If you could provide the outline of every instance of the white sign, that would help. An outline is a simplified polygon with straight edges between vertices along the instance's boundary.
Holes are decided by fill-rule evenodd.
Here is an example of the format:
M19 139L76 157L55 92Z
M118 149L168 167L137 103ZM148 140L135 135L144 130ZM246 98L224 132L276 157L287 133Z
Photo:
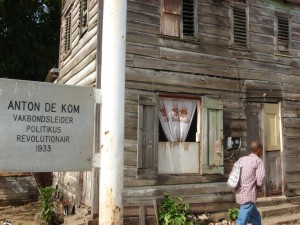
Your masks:
M0 79L0 171L15 172L19 171L26 172L69 171L79 171L90 170L92 166L93 143L94 129L94 94L92 88L38 82L4 79Z

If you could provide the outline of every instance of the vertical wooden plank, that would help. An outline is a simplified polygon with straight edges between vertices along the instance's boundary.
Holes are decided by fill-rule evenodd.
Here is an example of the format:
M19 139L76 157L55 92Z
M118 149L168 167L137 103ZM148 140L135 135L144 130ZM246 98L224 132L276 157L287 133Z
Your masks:
M158 214L157 204L156 200L153 200L154 211L156 220L156 225L159 225L158 219L159 221Z
M144 157L143 158L143 167L147 169L152 168L154 164L154 116L154 108L156 107L150 106L144 106L144 118L143 122L144 126L143 133L143 147L142 149Z
M208 148L208 153L209 157L208 161L208 165L213 166L215 165L215 144L216 140L218 140L217 134L217 130L216 128L218 123L216 115L217 114L216 110L212 109L208 109Z
M222 151L223 147L222 141L223 137L223 111L218 109L209 109L208 111L209 123L208 127L209 143L209 165L212 166L216 165L217 166L223 165L223 155L221 151Z
M92 182L93 187L92 192L92 215L95 215L99 213L99 180L100 172L98 168L92 168L92 175L93 173ZM100 104L96 104L95 109L95 121L94 140L94 153L99 153L100 151L100 120L101 110L101 106ZM100 79L97 80L99 86L97 87L100 87Z
M202 101L201 116L201 123L202 127L201 132L201 152L200 156L201 170L201 174L205 173L204 172L203 165L208 165L208 140L209 140L207 135L208 127L208 109L205 107L203 107L203 103Z
M220 164L222 167L224 163L223 144L224 137L223 130L223 110L218 110L217 121L218 121L218 125L217 129L219 133L218 132L219 141L218 139L219 143L219 153L217 155L220 159L219 158L220 162Z
M145 225L145 206L144 205L140 205L139 208L139 225Z
M154 117L153 126L154 124L153 133L153 151L154 157L153 168L155 168L155 172L157 175L158 165L158 150L159 132L159 118L158 105L159 103L158 98L159 97L155 96L154 103L155 101L153 109Z
M82 201L83 203L89 206L92 206L92 190L93 192L92 185L92 171L86 171L88 172L83 172L82 177L83 178Z
M137 163L138 168L143 168L143 153L142 149L143 143L143 119L144 121L143 105L139 104L138 109L138 142L138 153L137 157L138 157Z
M250 152L250 145L251 141L256 140L262 142L262 138L261 137L262 135L260 121L262 109L262 104L260 103L249 103L246 105L247 125L247 150L249 154Z

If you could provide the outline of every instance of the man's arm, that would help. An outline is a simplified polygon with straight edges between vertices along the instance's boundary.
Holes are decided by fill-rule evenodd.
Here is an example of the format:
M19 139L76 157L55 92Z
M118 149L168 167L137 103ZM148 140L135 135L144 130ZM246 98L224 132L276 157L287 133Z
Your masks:
M257 183L256 183L258 187L260 187L264 184L265 174L265 170L264 165L262 160L260 160L258 164L258 167L256 171L256 175Z

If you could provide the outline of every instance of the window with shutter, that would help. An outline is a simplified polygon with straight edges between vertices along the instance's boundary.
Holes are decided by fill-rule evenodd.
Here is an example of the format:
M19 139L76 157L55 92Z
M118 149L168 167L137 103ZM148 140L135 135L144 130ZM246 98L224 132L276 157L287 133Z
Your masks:
M176 37L195 37L197 32L197 28L196 24L197 18L197 2L194 0L162 0L162 6L161 29L161 33L164 35Z
M195 36L195 5L194 0L183 0L182 3L182 31L183 35L190 36Z
M163 95L158 98L152 98L139 96L138 143L138 177L143 178L153 178L160 174L196 174L200 175L209 174L224 174L223 163L223 106L222 101L213 99L206 97L198 97L174 95L168 96ZM186 133L186 137L184 140L178 139L178 135L182 135L182 125ZM187 129L185 123L190 123ZM160 129L158 128L161 123Z
M78 25L80 30L80 35L82 36L85 32L87 29L88 12L88 1L86 0L80 0L79 5L79 21Z
M230 11L231 25L230 39L231 45L232 47L241 48L247 48L248 46L248 15L247 6L243 2L239 2L239 4L231 3Z
M290 28L289 17L286 15L277 15L277 26L274 27L277 27L277 33L276 31L277 37L277 52L280 53L289 53L290 49Z
M71 49L71 13L69 13L65 16L64 21L65 19L64 30L64 50L67 55L70 51Z
M195 96L173 95L159 95L159 123L160 127L159 132L158 155L158 174L199 174L200 162L199 157L200 149L199 140L196 139L198 124L200 125L199 118L199 110L200 98Z
M236 45L246 47L247 45L247 32L246 13L245 9L241 9L233 7L234 27L234 42Z

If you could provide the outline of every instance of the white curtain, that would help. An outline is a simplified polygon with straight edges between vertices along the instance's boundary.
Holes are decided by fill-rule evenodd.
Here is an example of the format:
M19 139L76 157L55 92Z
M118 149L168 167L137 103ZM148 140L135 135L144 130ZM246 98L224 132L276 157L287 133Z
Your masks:
M186 138L193 118L197 104L197 101L193 100L182 99L162 98L160 100L160 111L159 116L162 127L167 138L169 142L184 142Z

